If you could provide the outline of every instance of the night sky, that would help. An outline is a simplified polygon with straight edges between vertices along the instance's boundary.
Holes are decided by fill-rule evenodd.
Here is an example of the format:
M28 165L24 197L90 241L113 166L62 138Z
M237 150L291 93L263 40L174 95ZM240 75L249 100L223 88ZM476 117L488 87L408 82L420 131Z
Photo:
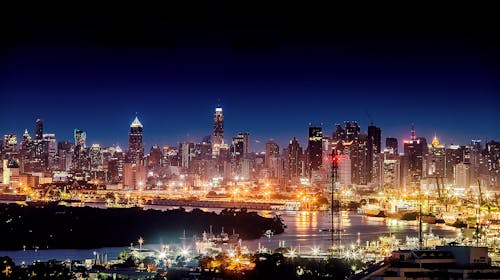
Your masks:
M68 14L45 16L29 13L3 20L0 47L0 134L15 133L20 137L26 127L33 136L35 118L43 118L45 133L55 133L58 140L72 140L73 128L87 131L88 143L117 144L126 149L129 126L137 113L144 126L144 141L147 152L152 144L175 145L180 141L199 141L203 136L211 134L213 113L219 99L224 109L227 143L239 131L250 132L254 151L263 150L263 143L272 138L282 146L295 135L305 149L308 123L323 124L326 135L331 135L335 123L356 119L366 132L371 117L382 130L382 137L397 137L400 142L408 138L411 124L415 124L417 135L432 138L435 132L443 143L468 144L471 139L500 140L499 85L499 35L495 33L464 31L348 31L337 29L335 23L324 20L310 21L311 17L296 21L268 16L265 20L252 21L248 15L242 19L222 11L209 17L183 17L171 12L161 16L133 16L129 14L82 16Z

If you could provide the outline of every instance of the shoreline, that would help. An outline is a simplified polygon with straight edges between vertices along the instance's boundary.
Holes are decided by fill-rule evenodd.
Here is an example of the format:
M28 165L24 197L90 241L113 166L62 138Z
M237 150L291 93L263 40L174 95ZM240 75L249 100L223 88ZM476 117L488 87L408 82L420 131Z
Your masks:
M247 212L243 210L225 209L218 214L214 212L206 212L199 209L194 209L189 212L182 208L170 210L146 210L130 208L117 208L105 209L89 207L67 207L63 206L41 207L21 206L17 204L3 204L0 208L0 224L0 230L4 239L10 242L0 242L0 250L65 249L86 249L104 247L119 247L128 246L139 238L143 237L153 243L162 243L177 240L184 231L187 239L194 235L201 236L204 231L208 232L211 226L214 232L221 232L223 227L228 232L236 232L242 240L250 240L260 238L266 230L271 229L277 235L284 231L284 224L275 218L267 218L260 216L255 212Z

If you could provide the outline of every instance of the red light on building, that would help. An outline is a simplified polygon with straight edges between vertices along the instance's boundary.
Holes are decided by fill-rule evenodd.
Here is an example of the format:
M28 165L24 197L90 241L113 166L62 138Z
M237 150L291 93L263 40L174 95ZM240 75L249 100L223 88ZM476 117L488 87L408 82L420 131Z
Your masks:
M338 164L340 159L338 155L333 155L332 157L332 161L333 163Z

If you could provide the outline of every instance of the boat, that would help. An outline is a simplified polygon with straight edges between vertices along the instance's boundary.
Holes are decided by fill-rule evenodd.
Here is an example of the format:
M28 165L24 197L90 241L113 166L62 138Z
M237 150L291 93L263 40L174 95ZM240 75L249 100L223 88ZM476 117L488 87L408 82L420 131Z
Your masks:
M284 206L284 210L291 211L299 211L301 206L300 202L296 201L286 201Z
M380 208L380 206L372 204L368 204L360 208L362 210L360 211L363 215L364 214L369 217L387 217L384 210Z
M436 224L436 220L437 220L436 216L432 214L424 214L421 216L422 222L430 224Z

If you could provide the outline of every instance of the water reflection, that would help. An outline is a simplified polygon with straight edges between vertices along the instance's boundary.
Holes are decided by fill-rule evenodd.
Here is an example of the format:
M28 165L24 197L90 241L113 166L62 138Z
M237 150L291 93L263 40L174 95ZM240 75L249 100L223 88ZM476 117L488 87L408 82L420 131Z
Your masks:
M332 219L331 214L327 212L314 212L310 211L290 212L286 211L280 212L263 210L256 212L265 217L273 217L279 213L287 227L284 233L267 237L263 235L260 239L249 241L243 241L241 244L255 250L262 246L273 249L278 248L280 244L286 246L309 252L317 247L324 251L332 245L331 233L325 229L331 229ZM408 222L382 218L369 217L353 212L342 212L342 243L347 245L356 244L364 245L368 241L373 241L385 236L393 236L404 241L408 237L418 237L418 222L414 221ZM7 255L12 257L16 263L24 261L29 263L35 260L45 261L49 259L74 259L78 260L92 258L93 251L101 252L105 250L108 254L108 259L114 259L123 248L113 248L81 250L40 250L36 252L32 251L0 251L0 256ZM459 229L443 225L430 225L423 223L423 232L432 232L436 235L449 238L458 236ZM147 208L161 210L174 209L179 207L153 206L147 206ZM219 213L222 209L204 209L202 210ZM160 244L145 244L149 246L160 248ZM186 207L186 211L192 211L191 207ZM338 221L334 220L334 226L338 226Z

